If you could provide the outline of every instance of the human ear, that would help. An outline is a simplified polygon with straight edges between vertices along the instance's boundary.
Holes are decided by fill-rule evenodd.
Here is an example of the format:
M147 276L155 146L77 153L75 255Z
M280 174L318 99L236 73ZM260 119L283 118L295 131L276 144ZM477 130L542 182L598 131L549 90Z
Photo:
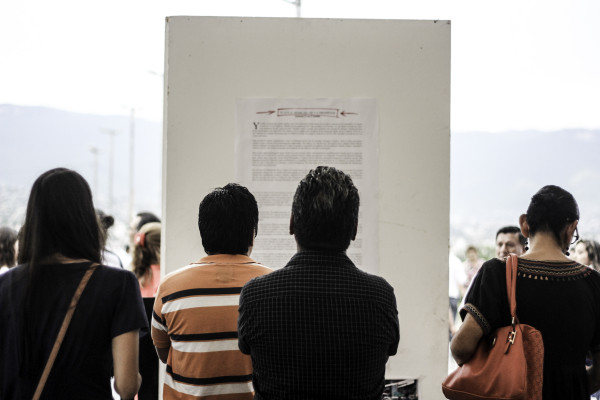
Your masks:
M519 218L519 223L521 231L524 237L528 237L530 236L529 231L529 227L526 218L526 214L521 214Z

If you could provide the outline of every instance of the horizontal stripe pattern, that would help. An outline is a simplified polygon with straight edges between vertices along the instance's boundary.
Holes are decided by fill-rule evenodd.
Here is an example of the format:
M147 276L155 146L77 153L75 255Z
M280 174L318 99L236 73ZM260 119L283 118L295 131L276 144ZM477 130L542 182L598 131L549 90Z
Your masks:
M233 383L213 385L193 385L180 382L174 379L171 374L165 374L165 384L177 392L192 396L198 397L219 395L234 394L251 393L253 389L251 381L240 383Z
M154 318L152 318L151 325L153 327L159 330L164 332L168 332L168 330L166 326L159 322Z
M197 378L185 377L181 375L174 373L171 366L167 364L166 371L174 380L179 382L194 385L210 385L228 383L235 383L248 382L252 380L252 374L243 375L227 376L220 376L205 378Z
M242 287L223 287L221 288L198 288L182 290L162 297L163 304L180 298L194 296L221 295L241 294Z
M232 306L238 306L239 302L239 295L224 295L222 296L211 296L189 297L182 298L163 304L162 313L165 314L191 308L213 307Z
M238 340L237 339L233 340L204 341L172 341L172 348L177 351L181 352L192 353L201 353L225 351L239 351L238 346Z
M192 334L175 334L171 335L171 340L184 341L200 341L204 340L207 341L229 339L238 339L238 331L232 331L230 332L218 332L214 333Z
M155 302L152 329L153 340L157 347L170 347L164 386L164 399L197 400L251 400L254 394L252 384L252 366L250 357L241 353L238 348L237 327L239 296L245 283L254 277L269 273L269 269L252 261L249 257L240 255L215 255L206 257L200 262L207 261L201 265L191 265L168 275L161 283Z

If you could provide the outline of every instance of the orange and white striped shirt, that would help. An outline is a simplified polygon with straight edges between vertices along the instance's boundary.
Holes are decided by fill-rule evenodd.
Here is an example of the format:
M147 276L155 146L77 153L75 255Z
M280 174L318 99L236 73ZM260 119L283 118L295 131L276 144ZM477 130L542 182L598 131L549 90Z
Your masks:
M246 282L255 277L269 273L270 269L243 255L218 254L205 257L199 261L167 275L159 287L154 305L152 323L152 339L157 348L170 348L163 392L163 399L208 400L251 400L254 395L252 384L252 366L250 357L241 353L238 348L237 328L239 293Z

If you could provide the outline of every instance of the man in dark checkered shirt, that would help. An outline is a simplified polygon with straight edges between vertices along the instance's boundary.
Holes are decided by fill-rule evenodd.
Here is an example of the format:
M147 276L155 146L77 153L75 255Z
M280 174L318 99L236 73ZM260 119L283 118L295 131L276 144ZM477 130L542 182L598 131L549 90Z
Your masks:
M256 278L247 283L241 291L238 326L239 347L242 352L251 355L253 366L253 382L256 400L265 399L358 399L363 400L380 399L384 388L385 366L389 356L396 354L399 341L399 324L395 298L392 287L382 278L360 271L346 255L347 248L356 235L358 226L359 194L350 177L337 169L329 167L316 167L299 184L293 200L290 234L295 235L298 251L284 268L267 275Z

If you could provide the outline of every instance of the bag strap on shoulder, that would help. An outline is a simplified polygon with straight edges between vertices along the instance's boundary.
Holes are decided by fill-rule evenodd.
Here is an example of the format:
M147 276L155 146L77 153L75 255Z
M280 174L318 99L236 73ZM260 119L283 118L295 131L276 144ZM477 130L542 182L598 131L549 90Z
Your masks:
M506 264L506 283L510 312L513 319L513 325L517 319L516 312L517 303L516 300L516 288L517 274L518 258L515 254L511 254L507 257Z
M36 390L32 399L37 400L39 399L51 371L52 367L60 349L63 340L78 302L91 276L99 265L96 263L92 263L92 265L86 270L72 298L66 314L56 339L44 369L37 386Z

